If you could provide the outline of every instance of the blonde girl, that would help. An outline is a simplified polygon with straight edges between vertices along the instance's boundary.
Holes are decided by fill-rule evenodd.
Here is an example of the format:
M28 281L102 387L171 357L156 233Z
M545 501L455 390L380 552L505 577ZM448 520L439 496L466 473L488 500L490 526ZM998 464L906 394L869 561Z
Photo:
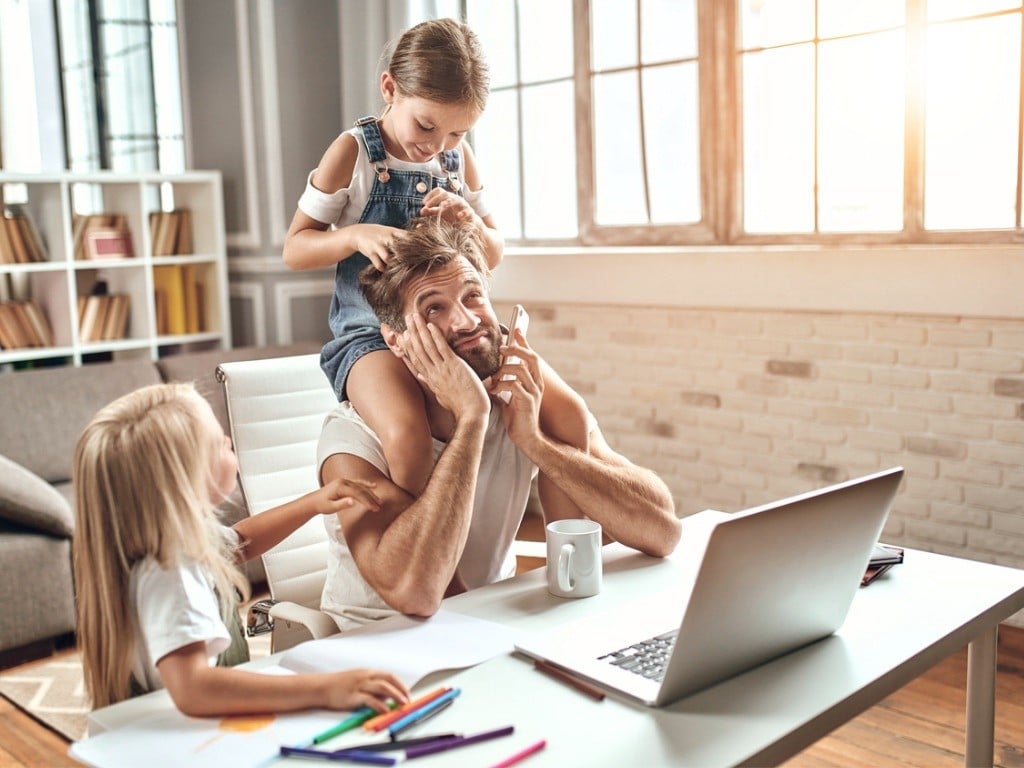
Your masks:
M385 106L380 116L365 117L335 139L309 176L284 244L283 260L293 269L311 269L335 265L335 291L328 318L333 337L322 349L321 364L340 401L348 399L380 439L393 482L416 496L422 491L432 467L432 445L422 392L404 364L388 351L379 330L379 322L360 293L357 274L370 263L381 270L390 258L390 244L405 236L405 227L416 216L437 216L474 227L482 237L488 267L495 268L502 259L504 243L484 198L482 178L466 137L484 111L489 91L488 70L479 41L469 26L446 17L421 23L401 34L380 78L380 90Z
M393 675L367 668L317 675L268 676L213 664L242 661L248 657L237 617L238 599L248 599L248 585L235 564L263 553L313 516L358 506L379 510L372 484L341 481L226 528L219 523L213 509L235 488L237 463L230 443L205 399L189 384L171 383L146 387L120 398L99 411L82 433L75 448L73 473L76 523L73 551L77 593L78 633L87 691L94 707L106 706L138 693L166 687L179 710L188 715L205 716L298 710L308 708L352 709L365 705L384 712L390 700L407 701L407 688Z

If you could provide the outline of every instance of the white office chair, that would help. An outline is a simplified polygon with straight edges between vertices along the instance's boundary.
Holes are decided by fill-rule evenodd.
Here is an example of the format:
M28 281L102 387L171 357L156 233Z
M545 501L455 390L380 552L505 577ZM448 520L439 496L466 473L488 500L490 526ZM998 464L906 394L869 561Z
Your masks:
M324 417L338 402L320 367L318 353L291 357L224 363L217 367L217 378L224 387L235 451L238 458L240 486L251 516L317 489L316 447ZM272 627L272 651L283 650L311 637L320 638L339 631L334 621L318 609L326 575L327 537L322 520L316 516L262 556L272 600L259 602L251 608L247 623L251 634Z
M217 366L217 377L224 387L234 447L238 458L240 485L250 516L317 489L316 447L324 417L338 402L319 365L319 354L226 363ZM326 576L327 538L322 519L314 518L262 556L272 600L255 603L246 622L250 633L272 628L272 652L288 648L306 639L323 637L338 632L335 622L318 608ZM544 542L515 541L513 546L517 557L545 559Z

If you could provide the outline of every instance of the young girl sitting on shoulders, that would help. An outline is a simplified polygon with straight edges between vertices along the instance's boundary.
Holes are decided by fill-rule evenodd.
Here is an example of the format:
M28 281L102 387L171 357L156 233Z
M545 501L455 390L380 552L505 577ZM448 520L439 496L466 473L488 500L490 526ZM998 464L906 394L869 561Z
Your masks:
M477 162L465 138L484 111L489 91L488 70L478 38L467 25L446 17L417 24L399 37L379 82L385 106L380 117L365 117L334 140L308 178L284 245L283 259L292 269L313 269L336 264L334 293L328 318L333 337L322 349L321 365L340 400L349 400L380 439L394 482L416 496L422 491L432 468L432 443L421 390L402 361L389 352L380 333L378 321L359 291L358 273L371 263L381 270L390 258L390 243L405 236L404 228L416 216L436 216L475 227L483 239L488 267L495 268L502 259L504 243L485 201Z
M238 663L249 658L237 613L239 595L248 600L248 583L234 564L260 555L314 516L358 505L380 509L372 484L342 480L226 528L219 523L214 510L235 488L237 463L232 447L205 399L190 384L150 385L120 398L100 410L82 432L75 449L73 472L76 526L73 549L77 595L78 637L87 691L94 707L106 706L139 693L166 687L179 711L194 716L263 713L315 708L347 710L366 705L385 712L390 701L407 701L406 687L392 674L365 668L325 674L273 676L213 665Z

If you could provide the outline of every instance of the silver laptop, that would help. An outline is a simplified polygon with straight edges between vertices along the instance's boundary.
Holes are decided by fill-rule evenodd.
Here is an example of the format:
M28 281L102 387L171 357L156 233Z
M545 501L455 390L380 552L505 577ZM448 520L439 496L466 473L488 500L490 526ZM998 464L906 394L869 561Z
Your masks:
M515 648L532 657L543 659L609 689L651 706L662 706L836 632L845 619L902 478L903 469L899 467L732 514L705 511L704 525L684 526L684 538L674 558L691 556L691 566L681 567L683 582L659 594L640 598L610 614L595 616L555 632L521 640Z

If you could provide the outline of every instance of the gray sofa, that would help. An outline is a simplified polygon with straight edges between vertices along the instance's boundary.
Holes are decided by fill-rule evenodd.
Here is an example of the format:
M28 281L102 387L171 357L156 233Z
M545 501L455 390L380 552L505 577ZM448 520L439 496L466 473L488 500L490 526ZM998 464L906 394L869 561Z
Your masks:
M163 381L194 381L199 391L209 400L222 425L228 426L226 405L221 387L214 378L215 367L222 362L319 352L320 343L307 342L284 346L205 351L169 356L156 361L135 360L0 373L0 566L0 668L50 653L56 645L71 639L75 624L70 542L74 532L71 479L72 450L80 432L99 407L138 387ZM225 503L221 509L228 524L247 514L238 492L235 498ZM254 585L266 580L259 559L246 565L246 575Z

